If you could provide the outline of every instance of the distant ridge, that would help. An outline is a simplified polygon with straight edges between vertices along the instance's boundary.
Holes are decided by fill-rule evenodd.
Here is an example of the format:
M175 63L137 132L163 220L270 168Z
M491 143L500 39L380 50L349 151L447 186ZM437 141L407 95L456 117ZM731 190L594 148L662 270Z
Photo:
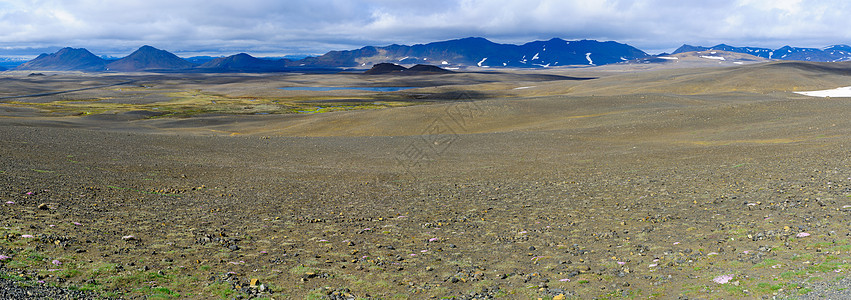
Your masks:
M125 57L110 63L107 66L107 71L132 72L155 70L177 70L193 68L195 65L167 51L158 49L151 46L141 46L138 50Z
M42 70L65 71L103 71L106 67L106 61L101 58L96 56L84 48L74 48L66 47L52 54L42 54L35 58L15 68L15 70Z
M775 50L766 48L750 47L737 47L721 44L711 47L695 46L684 44L672 53L675 54L687 52L718 50L748 54L768 59L828 62L851 61L851 46L845 45L834 45L824 49L812 48L804 48L785 46Z
M382 47L368 46L353 50L331 51L323 55L294 61L286 59L272 60L260 59L244 53L218 58L202 56L190 58L192 62L166 51L145 45L128 56L115 60L106 60L82 48L63 48L52 54L43 54L15 68L14 70L74 71L98 72L102 71L121 72L158 71L163 72L284 72L288 71L333 72L343 68L362 69L384 63L412 66L420 64L441 67L443 71L470 68L543 68L569 66L597 66L618 63L646 63L665 60L667 54L652 56L632 46L612 41L580 40L568 41L556 38L545 41L535 41L520 45L495 43L479 36L409 46L396 44ZM756 47L737 47L724 44L707 47L684 44L671 54L706 51L724 51L745 54L765 59L828 62L851 61L851 45L835 45L822 49L785 46L776 50Z
M700 51L694 51L682 52L674 54L662 54L629 62L635 64L651 64L664 65L677 68L690 67L730 66L768 62L768 59L745 53L736 52L721 50L704 50Z

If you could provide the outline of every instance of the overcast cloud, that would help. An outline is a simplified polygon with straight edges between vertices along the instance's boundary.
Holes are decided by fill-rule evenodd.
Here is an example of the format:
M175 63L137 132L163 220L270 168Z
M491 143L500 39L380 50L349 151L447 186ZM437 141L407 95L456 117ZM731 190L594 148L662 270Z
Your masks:
M802 47L822 47L834 44L851 44L851 18L843 15L851 10L851 2L836 0L699 0L665 1L661 0L609 1L565 0L313 0L297 1L263 0L13 0L0 3L0 47L7 49L59 47L85 47L97 54L124 55L145 44L185 55L250 53L256 55L318 54L333 50L355 49L365 45L412 44L474 36L484 37L496 42L519 43L554 38L612 40L630 44L651 53L670 51L684 43L708 46L720 43L777 48L786 44Z

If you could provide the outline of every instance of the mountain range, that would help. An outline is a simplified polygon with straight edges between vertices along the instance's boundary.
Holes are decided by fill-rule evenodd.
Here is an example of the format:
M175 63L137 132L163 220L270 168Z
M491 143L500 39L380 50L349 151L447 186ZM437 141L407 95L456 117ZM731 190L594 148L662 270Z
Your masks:
M144 45L129 55L119 59L106 59L95 55L83 48L63 48L52 54L42 54L30 61L18 66L14 70L98 71L123 72L153 71L158 72L276 72L297 70L346 68L365 69L381 63L391 63L405 65L427 64L449 69L474 67L485 68L542 68L562 66L588 66L627 62L646 62L650 59L666 55L652 56L630 45L609 41L584 40L568 41L556 38L545 41L535 41L520 45L495 43L484 38L472 37L409 46L396 44L382 47L369 46L354 50L332 51L318 57L307 57L299 60L277 59L272 60L256 58L244 53L219 58L201 57L183 59L167 51ZM799 48L787 46L775 50L755 47L737 47L720 44L712 47L682 45L673 54L697 51L717 50L747 54L768 59L816 61L842 61L851 60L851 46L837 45L823 49L811 48Z
M348 51L332 51L318 57L305 58L297 63L309 66L365 67L384 62L391 62L403 64L429 63L449 67L469 66L527 68L576 65L602 65L646 57L648 54L632 46L614 42L601 42L593 40L567 41L556 38L546 41L537 41L519 45L495 43L483 38L467 38L409 46L403 45L392 45L384 47L376 47L370 46Z
M766 48L752 47L737 47L721 44L712 47L694 46L685 44L673 52L674 54L697 51L706 51L717 50L747 54L769 59L808 61L830 62L847 61L851 60L851 46L845 45L834 45L823 49L813 48L804 48L785 46L774 50Z

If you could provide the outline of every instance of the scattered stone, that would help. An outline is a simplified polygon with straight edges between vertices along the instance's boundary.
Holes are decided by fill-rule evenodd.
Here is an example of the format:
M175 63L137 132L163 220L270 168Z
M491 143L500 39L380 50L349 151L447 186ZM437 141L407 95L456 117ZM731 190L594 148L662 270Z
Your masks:
M29 299L99 299L97 295L90 292L55 287L42 283L21 285L15 280L0 278L0 299L14 299L18 300ZM57 278L57 281L64 282L64 278Z

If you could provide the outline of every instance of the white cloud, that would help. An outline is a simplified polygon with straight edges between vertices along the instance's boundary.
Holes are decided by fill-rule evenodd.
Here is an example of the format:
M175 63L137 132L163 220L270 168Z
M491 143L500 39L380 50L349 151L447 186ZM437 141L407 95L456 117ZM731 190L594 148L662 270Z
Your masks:
M849 43L851 22L843 13L851 9L851 2L807 0L720 0L716 1L614 0L591 1L577 0L325 0L301 1L253 0L234 1L228 0L129 0L117 1L95 0L12 0L0 4L0 47L74 46L107 51L128 52L141 45L148 44L172 51L208 50L227 52L305 52L320 53L330 50L355 48L363 45L410 44L480 35L496 41L516 43L548 38L617 40L645 49L672 49L683 43L710 45L717 43L777 47L787 44L802 46L822 46L839 43Z

